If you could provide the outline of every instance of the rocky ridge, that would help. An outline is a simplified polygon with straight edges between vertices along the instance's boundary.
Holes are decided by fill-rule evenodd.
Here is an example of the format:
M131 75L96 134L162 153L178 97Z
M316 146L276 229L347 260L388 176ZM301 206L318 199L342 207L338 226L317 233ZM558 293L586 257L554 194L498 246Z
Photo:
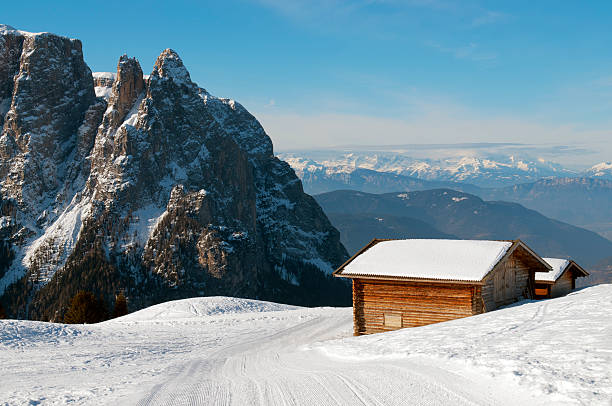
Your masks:
M315 201L303 192L301 183L289 165L273 156L272 142L256 119L235 100L217 98L195 84L176 52L168 48L159 55L151 76L144 76L137 60L121 55L116 74L92 74L83 60L81 42L49 34L31 34L4 27L0 31L0 100L11 105L3 116L4 125L0 139L0 181L2 188L0 239L9 259L0 264L0 289L4 305L13 316L55 320L62 316L69 299L79 288L100 292L109 302L117 290L126 291L133 309L172 298L222 294L305 304L338 304L348 301L348 288L328 274L348 257L336 231Z

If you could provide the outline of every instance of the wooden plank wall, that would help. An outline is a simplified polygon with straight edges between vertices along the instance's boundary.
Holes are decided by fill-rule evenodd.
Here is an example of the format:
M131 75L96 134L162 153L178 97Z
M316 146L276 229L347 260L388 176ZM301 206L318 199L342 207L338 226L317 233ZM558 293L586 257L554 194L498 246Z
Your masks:
M530 278L533 278L529 268L521 258L521 254L518 250L517 250L484 279L485 284L482 288L482 297L487 311L495 310L497 308L517 301L524 297L526 292L533 290L533 280L530 288Z
M393 330L399 327L385 326L385 313L402 316L402 327L415 327L465 317L474 314L474 306L481 306L472 300L474 287L469 285L436 283L423 283L359 279L353 281L353 296L354 330L355 335L369 334Z
M551 297L556 297L563 296L571 292L573 283L573 276L571 271L566 270L557 280L551 289Z

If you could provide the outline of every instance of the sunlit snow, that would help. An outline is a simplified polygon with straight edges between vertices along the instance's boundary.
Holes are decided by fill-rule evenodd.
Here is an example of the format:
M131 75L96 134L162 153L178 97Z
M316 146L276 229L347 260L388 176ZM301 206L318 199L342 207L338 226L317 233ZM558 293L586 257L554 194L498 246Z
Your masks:
M584 289L556 299L523 302L501 310L439 324L361 337L352 337L352 308L304 308L237 298L217 297L188 299L160 304L121 318L95 325L67 325L30 321L0 320L0 361L2 365L0 399L8 404L132 404L155 405L178 404L293 405L421 405L442 404L465 405L538 405L563 404L608 405L612 396L612 285L603 285Z

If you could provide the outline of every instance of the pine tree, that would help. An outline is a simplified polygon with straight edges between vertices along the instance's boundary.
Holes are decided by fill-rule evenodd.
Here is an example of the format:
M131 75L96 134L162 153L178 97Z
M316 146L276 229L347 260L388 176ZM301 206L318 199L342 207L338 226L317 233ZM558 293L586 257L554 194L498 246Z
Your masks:
M0 319L4 319L6 318L6 314L2 305L1 303L0 306Z
M120 292L116 297L116 299L111 317L114 318L123 316L127 314L128 314L128 309L126 297L124 296L123 292Z
M100 322L106 319L106 310L103 301L96 298L91 292L83 291L79 291L73 298L69 308L64 317L64 322L70 324L95 323Z

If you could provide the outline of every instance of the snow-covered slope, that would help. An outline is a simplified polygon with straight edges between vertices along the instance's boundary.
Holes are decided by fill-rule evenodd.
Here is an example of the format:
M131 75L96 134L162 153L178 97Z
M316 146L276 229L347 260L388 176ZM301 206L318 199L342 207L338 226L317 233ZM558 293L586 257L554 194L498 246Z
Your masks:
M318 344L313 346L334 359L362 361L367 360L407 360L423 358L435 360L432 365L443 365L467 375L477 371L498 380L500 384L513 382L537 396L542 404L610 404L612 400L612 317L612 285L600 285L581 290L557 299L531 302L522 302L504 309L464 319L412 329L406 329L384 334L353 338Z
M7 404L73 404L207 405L211 404L254 405L292 404L297 405L422 405L443 404L466 405L575 405L609 405L612 398L612 318L612 285L602 285L575 292L565 297L537 302L527 302L486 314L439 324L369 336L352 337L352 312L350 308L299 308L265 302L219 297L190 299L165 303L124 317L95 325L67 325L28 321L0 320L0 398Z
M271 302L259 301L230 297L216 296L218 297L206 297L185 299L167 302L149 307L139 311L134 312L114 321L114 322L143 321L168 322L179 320L194 319L210 316L223 315L232 315L244 313L250 313L293 310L299 308L294 306L279 304Z

